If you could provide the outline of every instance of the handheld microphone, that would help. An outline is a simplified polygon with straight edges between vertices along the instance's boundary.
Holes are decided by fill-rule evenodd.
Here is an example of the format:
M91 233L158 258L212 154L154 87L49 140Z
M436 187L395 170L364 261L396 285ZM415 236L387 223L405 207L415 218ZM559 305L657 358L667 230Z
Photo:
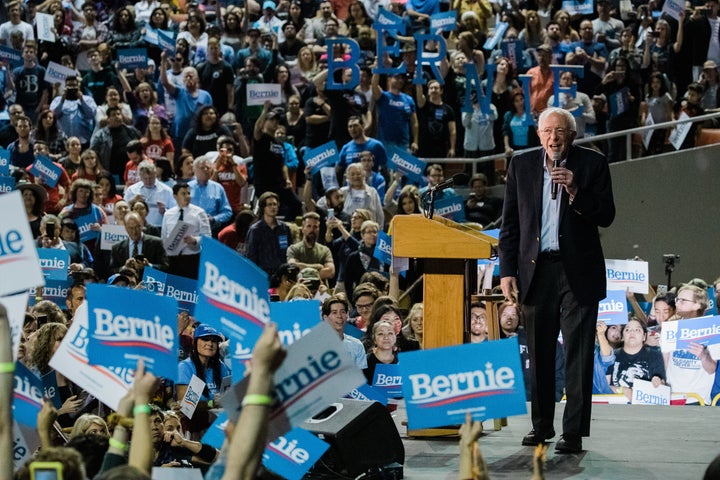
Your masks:
M553 152L552 158L553 160L553 168L559 168L562 155L560 152ZM551 197L554 201L557 197L559 184L553 182L551 188Z
M436 193L451 187L455 185L459 185L461 186L466 185L469 181L469 176L464 173L457 173L450 178L434 186L429 189Z

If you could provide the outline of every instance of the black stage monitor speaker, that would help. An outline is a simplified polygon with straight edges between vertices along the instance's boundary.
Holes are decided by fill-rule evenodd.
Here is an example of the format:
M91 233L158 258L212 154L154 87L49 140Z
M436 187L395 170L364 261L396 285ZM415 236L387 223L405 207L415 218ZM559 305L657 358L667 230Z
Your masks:
M404 464L404 447L400 436L388 410L381 403L346 399L339 400L303 423L302 428L310 431L331 445L321 461L338 473L354 477L369 470L385 466L393 463Z

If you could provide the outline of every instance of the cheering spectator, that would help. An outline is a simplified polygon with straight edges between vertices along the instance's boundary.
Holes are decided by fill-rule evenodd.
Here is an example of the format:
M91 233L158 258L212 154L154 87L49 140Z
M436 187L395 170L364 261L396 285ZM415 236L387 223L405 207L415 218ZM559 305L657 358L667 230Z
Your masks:
M707 346L696 342L691 342L689 348L677 350L664 354L667 382L674 392L691 392L699 395L706 405L709 405L711 400L710 395L717 367L717 362L709 353ZM695 318L704 315L708 304L708 298L706 290L692 285L685 285L679 288L675 301L676 313L669 321L682 321L686 319Z
M607 380L613 393L622 393L631 401L634 381L638 379L649 381L656 387L665 383L665 370L662 355L659 351L644 344L647 331L645 324L636 319L631 319L623 329L623 346L615 351L616 360L607 370Z

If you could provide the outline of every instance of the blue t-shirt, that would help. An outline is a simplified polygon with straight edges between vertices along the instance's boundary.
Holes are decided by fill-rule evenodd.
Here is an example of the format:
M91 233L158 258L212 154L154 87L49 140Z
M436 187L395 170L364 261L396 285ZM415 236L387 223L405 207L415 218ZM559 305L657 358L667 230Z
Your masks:
M402 93L396 95L385 90L377 102L379 124L378 133L378 140L405 146L409 146L410 142L410 120L412 116L416 111L416 106L414 100L409 95Z
M198 374L191 358L187 358L178 364L178 378L176 384L179 385L189 385L193 375ZM205 368L205 380L210 396L201 395L201 400L206 401L212 399L217 395L221 394L221 385L216 385L213 378L213 372L211 368ZM221 378L231 376L231 370L222 362L220 362L221 372Z
M373 138L368 138L366 142L362 143L357 143L352 140L344 145L342 147L340 151L340 166L346 166L352 163L356 163L360 161L360 154L364 151L370 151L374 157L374 165L373 170L377 172L379 169L387 164L387 153L382 143Z
M512 116L510 123L511 130L513 135L512 140L513 145L517 147L525 147L529 146L528 133L528 127L525 123L526 113L522 117L518 117L515 115Z
M213 106L212 96L205 90L199 89L197 98L192 95L183 87L176 87L175 95L172 95L176 102L176 112L174 122L174 127L175 137L181 139L186 135L187 131L191 129L195 113L201 106L208 105Z

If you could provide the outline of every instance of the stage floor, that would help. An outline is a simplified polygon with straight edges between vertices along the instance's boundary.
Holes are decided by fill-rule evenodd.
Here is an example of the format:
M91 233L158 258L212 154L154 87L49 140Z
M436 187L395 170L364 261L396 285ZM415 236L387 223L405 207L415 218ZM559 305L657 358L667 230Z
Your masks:
M619 405L593 405L591 435L583 441L584 450L581 454L557 455L554 451L554 442L562 431L561 421L564 404L557 404L554 429L559 433L548 446L545 479L601 479L605 480L702 479L707 466L720 451L720 407L673 406L669 407ZM520 446L522 438L531 428L529 415L508 418L508 426L499 431L493 430L493 421L486 421L479 445L486 461L491 479L529 479L531 475L533 448ZM458 439L408 438L406 428L401 424L406 414L401 405L393 416L405 444L404 478L410 480L458 479Z

